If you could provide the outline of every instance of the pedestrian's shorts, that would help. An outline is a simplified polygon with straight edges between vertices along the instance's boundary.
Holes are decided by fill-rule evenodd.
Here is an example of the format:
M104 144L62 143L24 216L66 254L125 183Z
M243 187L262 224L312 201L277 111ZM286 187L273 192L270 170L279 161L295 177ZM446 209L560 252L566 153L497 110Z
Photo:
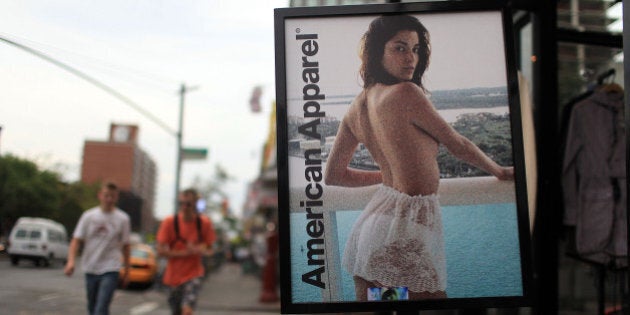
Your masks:
M171 308L174 312L174 314L178 314L178 310L180 312L183 306L187 306L193 309L195 309L199 291L200 291L202 280L201 276L190 280L176 287L171 288L168 300L169 304Z

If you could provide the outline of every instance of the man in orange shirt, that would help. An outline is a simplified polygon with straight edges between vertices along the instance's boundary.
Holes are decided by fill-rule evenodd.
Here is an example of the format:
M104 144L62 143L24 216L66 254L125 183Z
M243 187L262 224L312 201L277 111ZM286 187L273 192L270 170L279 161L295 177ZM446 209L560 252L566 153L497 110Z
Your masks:
M202 256L212 254L212 245L215 239L215 234L212 223L209 218L198 213L196 205L199 198L197 191L193 189L186 189L178 195L178 213L164 219L160 226L157 237L158 247L157 245L158 254L168 259L162 282L171 288L168 300L173 315L192 315L195 307L203 276L205 271L202 262Z

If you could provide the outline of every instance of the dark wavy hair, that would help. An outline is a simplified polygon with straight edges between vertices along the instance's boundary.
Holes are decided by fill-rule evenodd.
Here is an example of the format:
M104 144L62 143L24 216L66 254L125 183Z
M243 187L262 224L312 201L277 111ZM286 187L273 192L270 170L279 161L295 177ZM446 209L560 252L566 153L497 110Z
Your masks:
M182 195L189 196L193 197L196 201L197 200L199 199L199 191L194 188L188 188L182 191L181 192Z
M360 74L366 88L378 83L389 85L399 83L399 80L388 73L384 68L382 64L382 60L384 53L385 44L400 31L405 30L414 31L418 34L420 47L418 52L419 60L413 75L411 81L417 85L424 91L426 91L422 82L422 78L429 64L430 52L431 52L429 32L416 17L405 15L385 15L377 18L371 22L368 29L362 38L361 43L360 55L362 62Z

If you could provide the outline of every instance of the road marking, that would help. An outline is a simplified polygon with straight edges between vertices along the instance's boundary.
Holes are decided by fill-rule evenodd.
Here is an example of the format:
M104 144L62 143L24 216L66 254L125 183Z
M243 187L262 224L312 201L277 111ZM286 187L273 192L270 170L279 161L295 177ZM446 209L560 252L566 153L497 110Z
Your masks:
M139 315L146 314L158 308L159 304L156 302L147 302L142 304L141 304L130 309L130 315Z
M53 293L51 294L44 295L39 298L39 302L42 302L55 299L61 297L62 295L63 294Z

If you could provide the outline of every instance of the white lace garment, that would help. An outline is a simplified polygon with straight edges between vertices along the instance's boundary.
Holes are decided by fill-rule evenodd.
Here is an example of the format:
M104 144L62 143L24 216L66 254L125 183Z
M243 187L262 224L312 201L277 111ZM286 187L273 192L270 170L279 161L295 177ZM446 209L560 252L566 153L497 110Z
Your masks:
M376 192L355 223L347 242L342 260L342 264L347 271L368 281L375 281L384 286L403 286L414 292L427 292L446 291L446 268L441 213L437 195L421 196L411 196L400 192L390 187L382 185Z

